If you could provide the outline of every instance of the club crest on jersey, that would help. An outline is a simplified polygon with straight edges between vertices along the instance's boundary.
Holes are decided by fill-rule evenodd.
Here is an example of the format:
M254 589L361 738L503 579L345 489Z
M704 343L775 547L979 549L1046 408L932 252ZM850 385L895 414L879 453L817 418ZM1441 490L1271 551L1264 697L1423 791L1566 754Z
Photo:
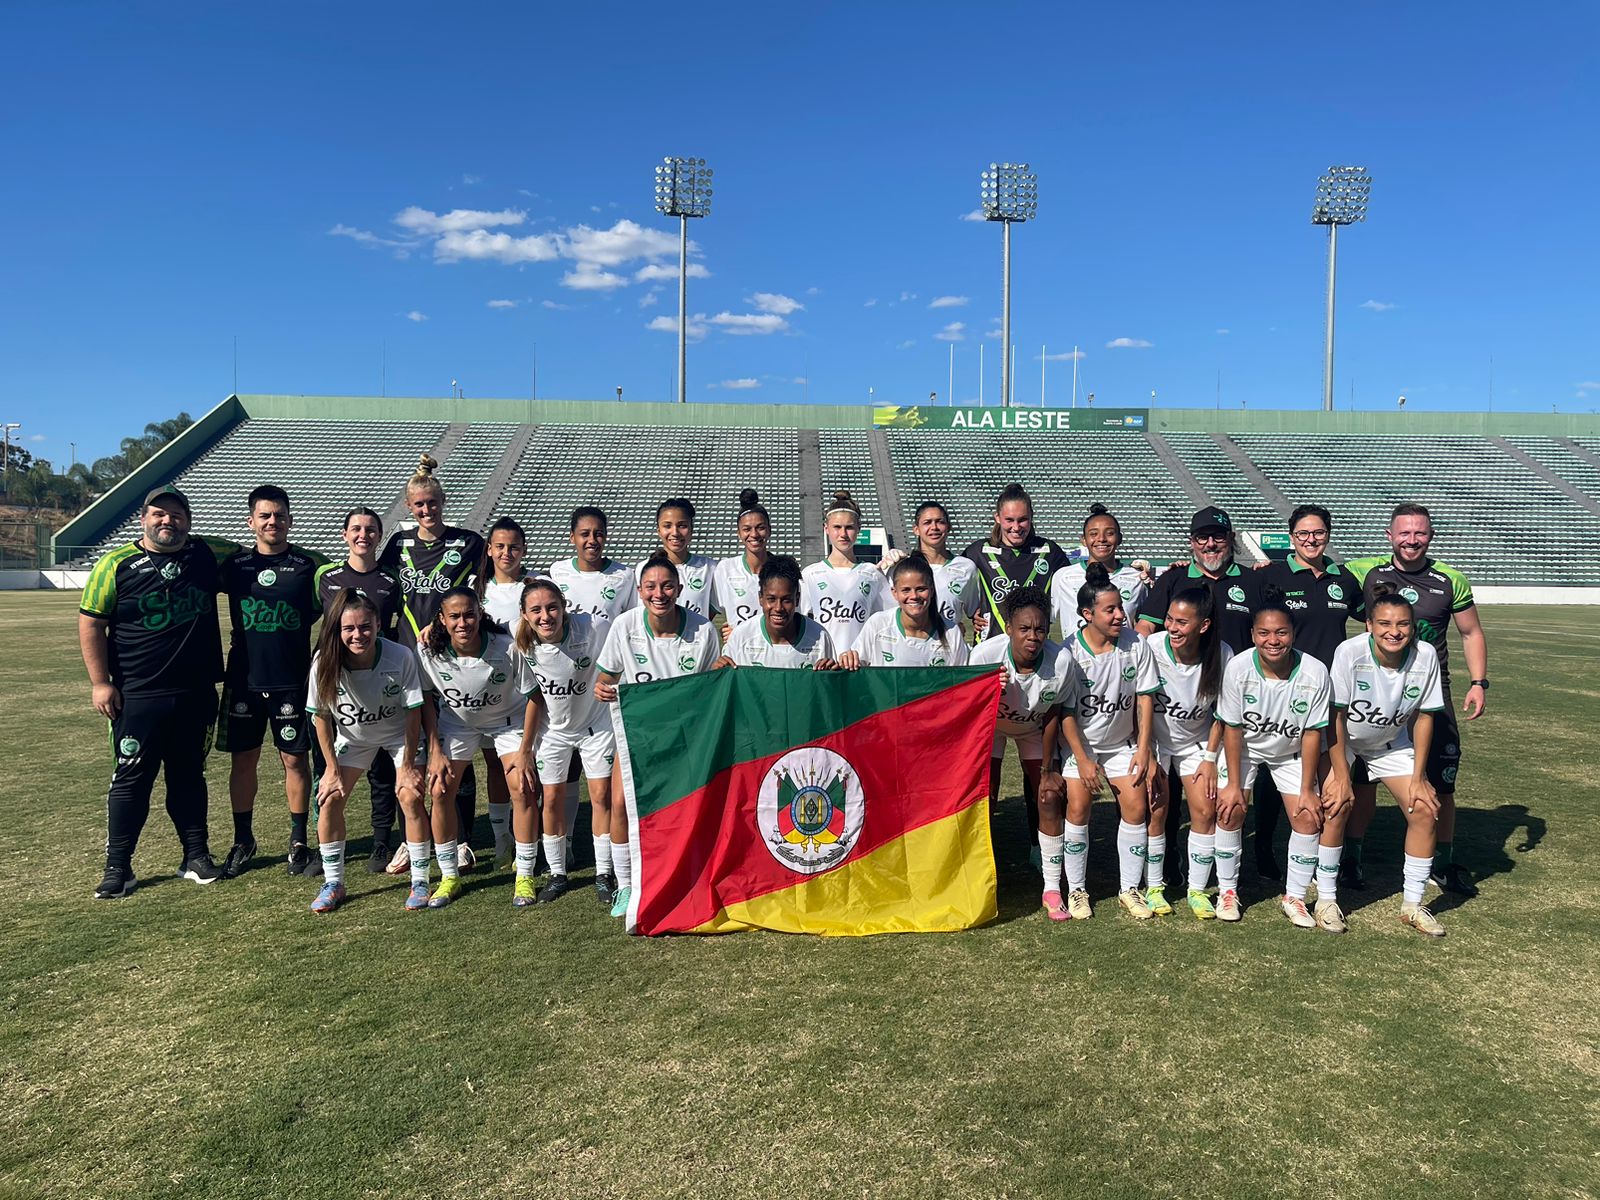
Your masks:
M696 660L694 656L690 654L685 654L680 656L677 664L680 670L688 673L693 671L696 664Z
M119 752L123 757L131 758L137 755L142 747L139 740L131 736L121 738L118 746Z
M175 562L167 562L162 565L160 569L160 573L163 579L170 581L176 578L182 569L179 564Z
M593 659L587 655L582 655L575 660L575 666L580 670L586 670L591 666Z
M1300 715L1305 714L1309 708L1309 702L1302 698L1295 698L1290 701L1289 706L1290 711Z
M1403 690L1403 694L1406 699L1414 700L1421 696L1421 688L1416 685L1407 685Z
M401 689L400 685L397 680L389 678L382 690L382 694L387 697L392 697L398 694Z
M1057 697L1057 692L1053 690L1047 690L1042 693L1041 698L1042 702L1046 704L1050 704L1054 703Z
M698 591L702 589L705 581L703 576L699 577L691 576L688 582L691 590Z
M867 580L861 580L858 584L859 593L864 597L870 594L871 586Z
M1228 595L1230 599L1237 603L1243 603L1246 598L1244 591L1239 585L1231 585L1228 590Z
M612 585L608 585L601 588L601 595L606 601L614 600L617 595L617 588ZM562 589L564 593L567 590L564 585Z
M277 572L273 569L269 568L258 573L257 581L261 586L270 587L277 581Z
M504 683L506 678L506 673L496 668L490 672L489 680L492 685L498 685Z
M1407 586L1399 590L1400 595L1413 605L1417 604L1420 598L1420 593L1413 587Z
M883 656L885 663L891 663L895 661L895 658L893 652L888 650L883 650Z
M765 775L758 795L756 819L764 843L777 862L797 874L815 875L841 864L857 843L864 823L865 801L859 777L847 759L832 750L814 746L795 749L781 757Z
M1135 666L1128 664L1121 669L1121 678L1126 681L1131 681L1135 679L1137 672Z
M298 732L294 726L286 724L279 727L279 736L282 741L292 741L297 737Z
M1327 590L1327 596L1333 600L1342 600L1344 596L1341 586L1335 583L1329 583Z
M452 549L444 551L441 561L445 566L453 566L458 565L461 561L461 555L459 551Z

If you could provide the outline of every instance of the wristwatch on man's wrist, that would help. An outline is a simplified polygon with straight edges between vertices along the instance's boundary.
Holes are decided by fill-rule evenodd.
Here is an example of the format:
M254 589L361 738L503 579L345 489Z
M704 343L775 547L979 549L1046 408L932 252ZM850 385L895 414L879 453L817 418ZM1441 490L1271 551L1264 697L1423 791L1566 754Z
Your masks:
M1486 679L1477 679L1471 680L1471 686L1473 686L1488 690L1490 684L1490 680Z

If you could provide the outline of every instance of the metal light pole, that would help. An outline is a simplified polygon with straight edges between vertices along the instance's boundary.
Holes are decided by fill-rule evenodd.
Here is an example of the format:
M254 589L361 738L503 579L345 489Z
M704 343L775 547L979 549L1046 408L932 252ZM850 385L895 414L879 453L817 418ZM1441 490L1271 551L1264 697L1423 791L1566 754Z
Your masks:
M680 243L678 381L678 403L686 403L687 288L687 221L691 218L704 218L709 214L712 194L711 182L713 173L706 165L705 159L668 156L655 169L655 208L663 214L680 218Z
M981 210L985 221L1000 222L1003 226L1002 370L1002 406L1010 406L1012 401L1010 313L1011 259L1011 224L1035 218L1037 207L1037 176L1030 171L1027 163L992 163L980 176Z
M1333 376L1337 231L1340 226L1365 221L1372 179L1363 166L1333 166L1319 179L1311 222L1327 226L1329 230L1323 404L1324 411L1333 411Z

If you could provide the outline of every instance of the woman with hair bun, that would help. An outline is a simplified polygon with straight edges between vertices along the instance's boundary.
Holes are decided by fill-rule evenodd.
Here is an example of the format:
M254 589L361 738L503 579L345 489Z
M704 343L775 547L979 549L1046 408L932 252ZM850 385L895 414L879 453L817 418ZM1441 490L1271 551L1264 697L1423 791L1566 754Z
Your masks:
M848 491L837 491L824 512L824 531L830 548L826 558L803 569L802 611L825 628L841 658L856 644L869 618L894 607L894 599L882 573L874 565L856 561L855 544L861 525L861 509Z
M799 565L791 556L777 555L768 558L759 573L759 614L739 625L727 639L725 655L720 665L825 670L837 669L831 637L816 621L805 617L798 609L802 585Z
M913 552L896 562L889 573L895 608L875 613L868 618L853 648L839 654L839 666L848 671L864 666L897 667L963 666L968 662L968 650L959 626L946 624L936 603L933 569L921 555Z
M771 534L769 512L760 504L756 489L746 488L739 492L736 525L737 537L743 549L741 554L717 561L714 573L712 607L724 615L722 635L724 642L738 626L760 614L761 570L769 559L768 544Z
M1122 595L1127 627L1134 628L1141 605L1149 589L1149 565L1141 560L1125 563L1117 556L1123 540L1119 521L1103 503L1092 503L1083 525L1081 543L1087 554L1087 560L1071 562L1056 572L1050 583L1049 593L1053 599L1054 613L1065 642L1078 623L1075 607L1077 593L1084 583L1088 563L1098 563L1105 567L1112 582Z

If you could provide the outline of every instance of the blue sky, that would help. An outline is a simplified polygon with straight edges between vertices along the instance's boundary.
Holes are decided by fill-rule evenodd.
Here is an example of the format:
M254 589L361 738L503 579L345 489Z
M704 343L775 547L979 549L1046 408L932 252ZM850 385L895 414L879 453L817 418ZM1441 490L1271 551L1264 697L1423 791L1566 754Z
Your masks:
M0 16L9 55L0 138L8 168L0 215L11 231L0 298L0 366L6 420L20 420L36 454L92 458L147 421L208 408L232 389L236 338L239 391L377 395L409 395L528 396L537 352L539 397L668 399L674 383L676 224L652 211L652 166L666 153L703 155L717 173L713 215L690 226L703 276L690 279L690 401L911 403L945 392L952 345L958 402L976 400L982 345L989 402L999 395L1000 229L974 220L979 170L993 158L1028 160L1039 174L1039 220L1015 230L1014 322L1019 401L1039 402L1040 353L1082 352L1079 388L1110 404L1215 405L1263 408L1319 405L1326 234L1308 223L1316 176L1332 162L1363 163L1375 176L1369 221L1341 237L1336 402L1363 408L1483 409L1501 409L1600 408L1600 291L1596 290L1600 8L1558 4L1215 5L805 5L7 5ZM1072 362L1047 363L1047 403L1068 404Z

